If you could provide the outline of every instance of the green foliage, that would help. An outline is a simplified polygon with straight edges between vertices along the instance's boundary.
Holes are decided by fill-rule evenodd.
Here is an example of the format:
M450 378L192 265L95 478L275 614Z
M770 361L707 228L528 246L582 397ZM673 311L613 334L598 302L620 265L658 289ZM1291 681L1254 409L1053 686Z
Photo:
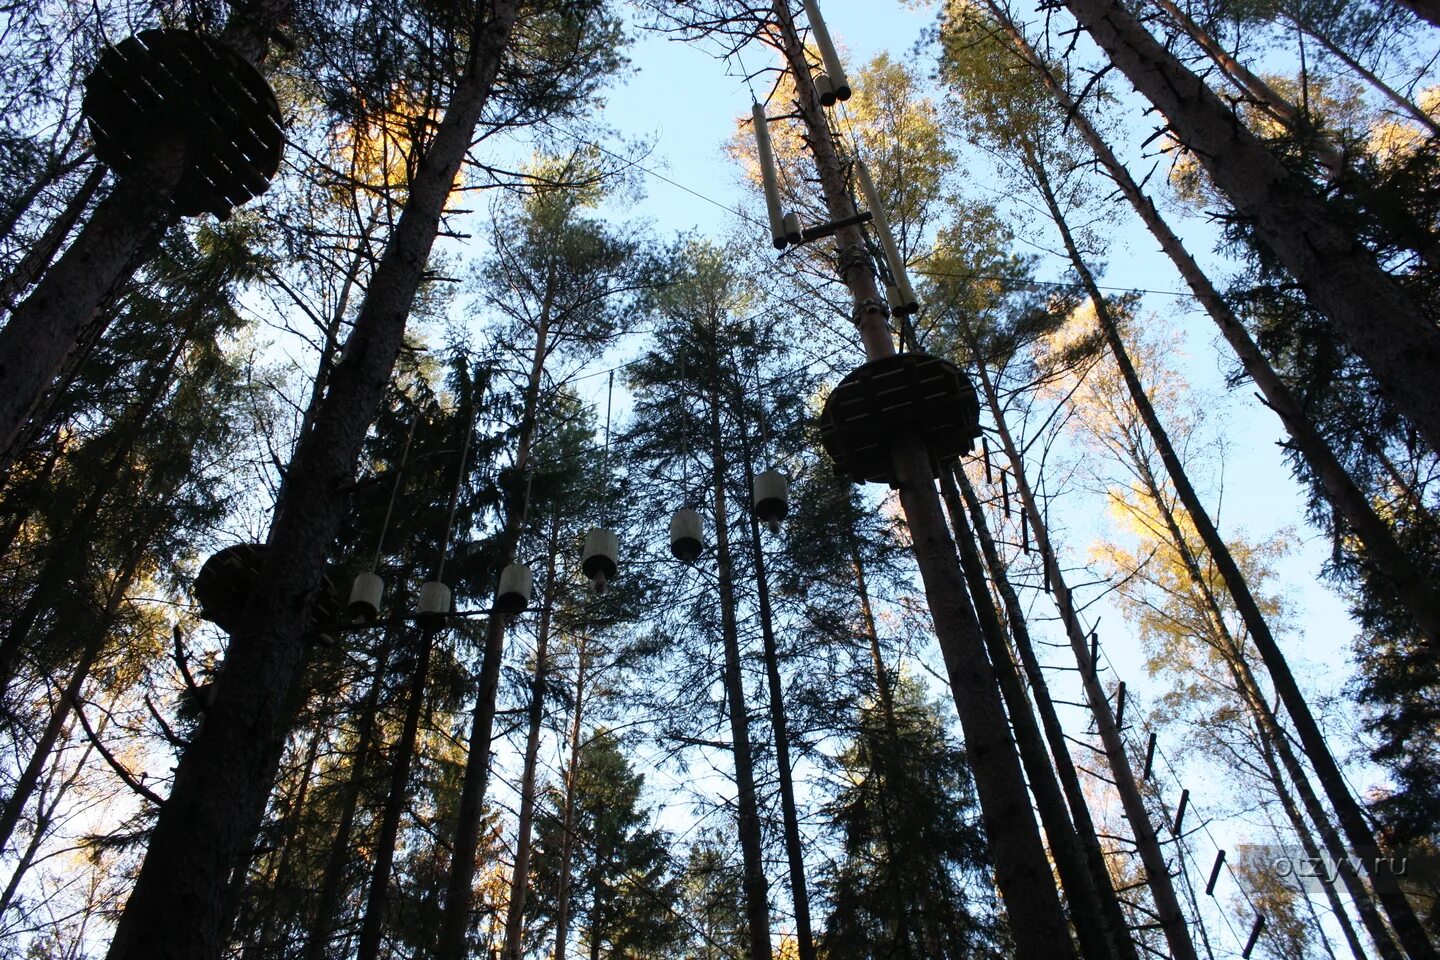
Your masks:
M680 917L675 908L681 886L670 857L668 835L651 826L652 814L642 803L644 776L633 771L616 735L599 728L585 744L573 776L574 805L570 825L570 929L577 931L591 954L646 957L660 952L680 936ZM538 816L534 876L537 891L530 905L543 930L551 929L558 903L562 853L565 844L564 789L554 786L545 797Z
M923 686L905 678L896 686L893 725L877 705L862 709L857 736L839 758L840 787L827 812L839 836L841 854L825 881L832 909L826 924L824 947L829 960L862 960L881 956L907 960L1002 957L1003 939L996 916L986 907L983 888L987 857L964 751L951 738L940 704L927 701Z

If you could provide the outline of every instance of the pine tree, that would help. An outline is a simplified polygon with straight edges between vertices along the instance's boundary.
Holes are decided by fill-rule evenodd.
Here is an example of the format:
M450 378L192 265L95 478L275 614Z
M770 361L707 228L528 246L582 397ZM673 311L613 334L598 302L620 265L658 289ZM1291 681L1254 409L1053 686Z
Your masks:
M646 956L658 954L675 941L682 928L675 906L679 893L679 880L670 859L668 837L650 825L652 815L642 802L644 776L633 771L616 735L599 728L587 739L574 772L576 804L566 818L562 792L551 790L539 814L535 869L537 884L534 911L544 924L554 917L560 874L559 853L565 833L570 837L569 915L591 960L604 956Z
M984 838L974 825L975 799L963 752L953 742L942 714L917 681L904 677L895 689L894 729L890 731L876 704L862 709L855 738L838 758L838 792L826 810L841 841L842 855L826 879L826 893L832 905L823 940L825 955L839 960L884 956L917 960L923 958L1000 957L1007 943L995 916L981 906L987 855Z

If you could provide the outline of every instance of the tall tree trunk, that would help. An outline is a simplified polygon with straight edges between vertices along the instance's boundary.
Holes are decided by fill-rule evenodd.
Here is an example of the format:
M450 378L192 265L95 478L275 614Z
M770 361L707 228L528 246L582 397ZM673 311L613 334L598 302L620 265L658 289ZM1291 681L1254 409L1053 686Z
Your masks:
M49 224L43 234L31 245L15 268L0 281L0 311L8 310L14 299L33 283L51 263L81 215L93 199L104 179L106 168L98 162L67 202L56 219Z
M522 937L530 867L538 759L544 714L544 703L550 668L548 646L554 605L559 586L556 577L556 559L559 549L560 516L558 510L552 514L547 555L545 590L537 630L534 673L531 685L531 699L528 710L528 728L521 789L521 801L518 816L516 847L507 913L502 960L521 960L523 953Z
M876 684L877 699L881 709L887 732L892 739L897 738L898 733L895 720L893 696L890 680L883 656L865 574L864 566L852 526L846 533L850 548L852 568L856 582L856 587Z
M890 437L896 481L938 642L944 658L981 807L983 823L995 865L996 880L1010 917L1025 919L1012 925L1018 959L1053 960L1072 955L1067 923L1025 787L1024 778L992 670L987 659L935 486L929 453L917 428ZM809 60L785 0L774 0L776 40L783 50L797 93L796 106L803 121L830 217L837 222L855 214L846 177L812 79ZM892 356L895 349L867 247L858 227L847 227L836 232L837 260L852 298L859 337L869 360Z
M104 306L156 245L165 230L177 221L170 202L190 162L182 139L157 140L149 157L137 158L137 165L103 200L67 250L44 275L25 300L16 307L0 334L0 472L7 468L16 452L14 445L26 421L76 348L98 332ZM246 60L257 63L263 56L269 36L289 12L289 0L257 0L235 11L219 39Z
M1440 450L1440 393L1433 389L1433 371L1440 367L1440 333L1433 320L1378 265L1372 253L1340 226L1312 185L1286 167L1200 79L1152 37L1118 0L1066 0L1066 5L1111 60L1166 117L1180 140L1191 148L1240 216L1252 220L1258 237L1290 272L1315 306L1328 317L1335 331L1369 366L1388 398L1419 430L1432 450Z
M436 956L437 960L462 960L466 952L465 937L469 925L484 803L488 782L494 721L505 638L506 616L495 614L487 620L485 645L470 733L469 748L464 775ZM537 423L545 360L548 350L556 275L552 259L537 325L534 356L526 387L513 471L521 488L512 492L498 546L501 568L514 560L527 509L528 489L526 479Z
M1018 673L990 595L972 531L953 475L959 464L942 467L941 484L976 613L1000 687L1041 822L1068 901L1082 958L1137 958L1117 902L1114 910L1106 910L1083 851L1043 738Z
M847 518L847 537L865 634L869 649L883 728L880 749L872 752L872 761L887 784L891 782L891 765L900 737L896 719L891 682L885 664L870 598L853 518ZM892 873L903 871L904 865L897 861L890 791L882 788L877 797L880 804L881 828L886 851L886 863ZM908 905L897 895L894 899L899 921L893 938L897 951L902 952L910 948L914 935Z
M279 756L274 744L283 742L291 719L286 698L302 663L310 609L324 570L325 555L343 519L346 494L366 431L382 399L403 338L405 324L438 230L439 218L489 94L516 17L517 0L490 0L477 19L467 65L412 183L408 200L369 286L344 353L333 374L323 410L292 460L285 502L279 505L268 556L249 606L231 637L225 668L217 681L215 702L177 768L173 789L153 833L145 859L110 948L108 960L212 960L219 954L226 875L251 842Z
M1320 163L1332 178L1345 171L1344 156L1331 138L1313 129L1313 123L1302 110L1292 103L1228 52L1222 44L1194 20L1172 0L1155 0L1158 6L1167 12L1181 30L1214 61L1223 75L1262 111L1288 129L1294 136L1308 138L1307 148L1313 150Z
M340 814L327 859L317 903L312 930L305 948L305 960L323 960L337 921L336 915L350 853L350 839L360 792L364 781L373 740L379 701L382 691L392 643L388 633L377 654L371 683L358 724L355 749L349 778L343 787ZM405 583L409 576L402 576L398 582Z
M574 849L574 817L580 755L587 666L587 637L582 633L578 637L575 697L569 740L569 759L565 777L565 790L562 813L562 835L559 878L555 923L556 939L553 960L565 960L568 947L572 873Z
M1025 611L1008 576L1008 567L1000 556L979 499L961 465L957 462L953 468L953 476L964 500L992 581L1004 605L1012 639L1028 682L1077 836L1084 852L1085 862L1105 914L1107 926L1121 933L1121 947L1125 956L1136 956L1136 950L1119 898L1114 889L1103 849L1049 688L1029 634Z
M1263 723L1256 722L1255 729L1257 743L1268 777L1306 857L1312 863L1320 863L1321 852L1309 824L1303 816L1277 762L1272 735ZM1334 883L1324 883L1325 893L1336 922L1340 927L1354 960L1369 960Z
M1312 788L1308 776L1294 751L1287 732L1281 728L1255 678L1245 651L1230 630L1209 579L1205 574L1147 460L1138 449L1132 447L1128 452L1141 482L1160 514L1163 525L1203 603L1217 651L1234 675L1237 691L1255 723L1278 756L1303 800L1308 815L1323 839L1328 854L1339 863L1346 859L1343 840ZM1399 960L1400 954L1377 911L1373 896L1354 871L1344 874L1344 881L1360 918L1384 960Z
M1157 921L1176 960L1198 960L1171 876L1170 870L1134 777L1122 735L1090 654L1085 636L1076 616L1072 596L1049 539L1046 523L1031 490L1018 449L1009 430L993 381L983 363L976 364L984 395L1011 465L1012 474L1051 585L1077 665L1085 697L1095 720L1127 821L1131 828L1157 912ZM973 356L984 356L968 327L964 332Z
M356 955L357 960L376 960L380 949L393 862L400 821L408 796L408 790L417 743L418 727L424 704L424 693L435 636L434 629L424 627L408 694L406 710L401 736L393 748L390 784L380 826L375 843L375 856Z
M804 850L800 834L789 750L788 723L783 698L783 682L779 671L778 656L763 545L758 518L749 511L749 526L760 619L770 715L775 740L777 771L781 800L784 840L788 863L792 902L796 924L796 942L800 960L816 960L804 863ZM747 489L754 489L754 468L748 457L743 462Z
M1354 482L1295 395L1270 364L1244 326L1115 153L998 3L988 0L986 5L1010 38L1017 52L1037 73L1119 189L1133 207L1231 347L1271 409L1277 414L1301 455L1326 492L1329 501L1365 545L1367 557L1389 578L1431 642L1440 650L1440 595L1397 541L1390 526L1380 518L1366 494Z
M1194 489L1146 393L1120 335L1118 325L1075 242L1042 169L1033 164L1032 168L1071 260L1095 308L1097 318L1137 412L1153 442L1179 498L1206 547L1270 673L1275 689L1290 716L1301 742L1334 809L1354 853L1370 862L1369 874L1378 899L1411 960L1435 960L1437 954L1393 874L1375 867L1379 847L1336 762L1244 577Z
M743 868L742 883L744 894L750 960L770 960L772 947L767 879L764 872L761 830L749 728L748 710L741 667L733 567L730 547L726 489L729 462L724 449L720 414L721 398L717 384L718 376L716 363L712 366L709 410L714 517L716 530L718 593L721 612L724 661L723 677L727 702L737 789L737 828L742 852Z

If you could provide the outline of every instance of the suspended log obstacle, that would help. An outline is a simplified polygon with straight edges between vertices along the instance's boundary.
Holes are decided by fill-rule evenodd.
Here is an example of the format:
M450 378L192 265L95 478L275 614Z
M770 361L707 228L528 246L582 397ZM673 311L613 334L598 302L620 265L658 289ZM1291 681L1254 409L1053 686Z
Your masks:
M873 216L871 212L864 211L845 219L804 227L798 213L794 211L784 212L779 189L778 171L768 130L768 119L761 104L755 103L752 107L752 120L756 137L757 153L773 245L777 250L830 236L844 228L870 222Z
M876 187L864 162L857 158L854 166L857 182L873 216L873 226L881 245L888 274L886 281L886 297L893 314L900 316L910 316L919 312L920 304L911 282Z
M496 612L507 615L517 615L523 612L529 607L533 588L533 574L528 566L518 563L511 563L504 568L501 574L494 608Z
M829 395L820 418L821 444L834 462L836 473L857 483L897 483L890 446L898 435L918 430L929 454L933 476L939 477L942 463L973 450L980 433L978 396L968 377L954 364L942 358L916 353L904 353L869 361L847 376Z
M171 197L176 214L195 217L208 211L224 221L235 208L266 191L279 168L284 139L278 102L271 88L255 67L222 43L189 31L152 28L106 48L85 81L82 109L95 143L95 155L121 179L149 176L172 160L167 156L178 151L183 172Z
M704 550L703 521L698 512L689 508L681 508L673 514L670 524L670 546L672 554L679 561L686 564L694 563Z
M778 533L782 522L788 515L788 480L784 475L772 468L754 476L752 508L757 519L766 524L772 533Z
M591 582L596 594L603 594L618 572L618 538L614 531L606 528L594 528L587 535L582 554L582 572Z

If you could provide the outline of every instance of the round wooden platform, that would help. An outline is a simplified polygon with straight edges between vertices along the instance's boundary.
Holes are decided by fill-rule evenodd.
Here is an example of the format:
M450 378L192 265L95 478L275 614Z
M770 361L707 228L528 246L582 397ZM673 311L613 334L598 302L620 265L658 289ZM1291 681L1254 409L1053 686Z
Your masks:
M193 593L202 606L200 616L229 632L236 627L256 587L268 550L263 544L237 544L220 550L205 561L196 577ZM311 622L321 626L338 622L342 604L339 593L330 577L326 576L312 609Z
M186 169L173 197L176 212L187 217L209 212L224 220L233 209L265 191L278 170L283 147L280 112L274 93L255 67L221 43L188 31L152 28L107 48L86 80L83 107L95 144L95 155L121 178L144 172L157 149L183 148Z
M853 482L896 483L890 444L898 434L917 427L926 443L934 475L938 476L941 463L970 451L980 434L978 396L968 377L952 362L926 354L904 353L868 362L849 374L831 393L820 416L821 443L834 462L837 475L850 478Z

